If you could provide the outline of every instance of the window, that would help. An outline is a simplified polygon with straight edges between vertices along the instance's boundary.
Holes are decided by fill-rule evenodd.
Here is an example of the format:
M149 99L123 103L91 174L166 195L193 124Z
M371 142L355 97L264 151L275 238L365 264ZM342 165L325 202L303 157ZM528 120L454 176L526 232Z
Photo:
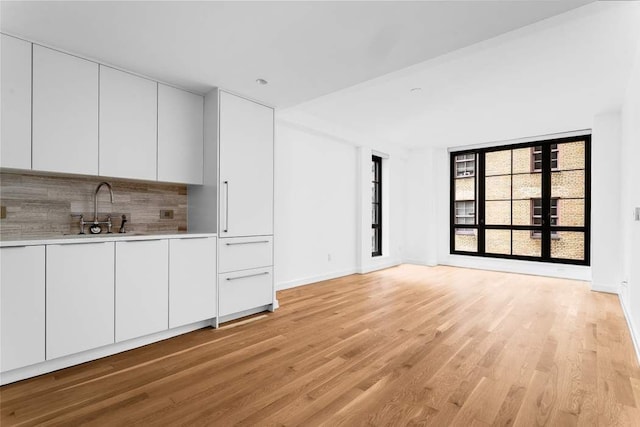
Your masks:
M471 177L475 175L475 154L464 154L456 156L456 177Z
M382 256L382 158L374 155L372 158L371 168L372 176L372 219L372 256Z
M531 200L531 207L532 217L531 224L533 225L542 226L542 199L537 198ZM550 218L551 222L550 225L554 226L558 225L558 203L559 203L557 198L551 199L550 212ZM531 236L535 238L540 238L541 234L540 230L535 230L531 232ZM551 233L552 238L559 238L557 231L553 230Z
M475 224L475 206L474 201L456 201L456 224Z
M538 172L542 171L542 146L534 146L532 150L532 171ZM558 169L558 144L551 144L551 169L556 170Z
M455 201L455 224L475 224L475 201L471 200L472 201ZM474 230L467 228L456 228L456 234L474 234Z
M450 153L450 253L455 254L585 265L590 264L590 135L569 137L454 152Z

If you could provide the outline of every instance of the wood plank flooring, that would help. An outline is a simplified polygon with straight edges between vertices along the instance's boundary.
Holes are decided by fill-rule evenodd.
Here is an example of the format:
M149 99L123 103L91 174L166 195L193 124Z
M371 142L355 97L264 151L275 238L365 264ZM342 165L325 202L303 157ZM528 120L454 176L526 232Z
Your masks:
M205 329L159 343L0 388L0 425L267 425L388 426L403 425L466 426L507 425L531 426L614 425L640 425L640 371L617 296L591 292L583 282L446 267L422 267L406 265L364 275L355 275L279 292L280 310L216 329Z

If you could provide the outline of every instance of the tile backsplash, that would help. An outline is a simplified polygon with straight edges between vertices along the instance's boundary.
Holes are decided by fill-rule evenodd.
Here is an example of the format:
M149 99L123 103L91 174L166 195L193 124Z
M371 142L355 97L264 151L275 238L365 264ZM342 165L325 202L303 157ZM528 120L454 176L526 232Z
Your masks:
M187 231L187 186L178 184L154 183L96 177L80 177L28 173L0 172L0 203L6 210L6 218L0 219L0 236L1 240L49 237L57 237L63 234L74 234L79 232L78 218L74 218L71 214L83 214L85 221L92 221L94 208L93 197L97 185L104 180L113 185L114 203L110 204L107 186L102 187L98 196L99 219L104 220L107 215L112 215L113 231L118 232L122 213L127 215L127 231L147 233L175 233ZM160 210L173 210L173 218L161 218ZM88 234L88 225L84 229Z

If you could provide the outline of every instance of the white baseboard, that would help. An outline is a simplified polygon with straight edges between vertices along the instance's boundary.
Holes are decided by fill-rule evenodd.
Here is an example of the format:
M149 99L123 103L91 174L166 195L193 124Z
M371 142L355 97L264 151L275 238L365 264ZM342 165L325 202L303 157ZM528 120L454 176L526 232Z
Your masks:
M102 347L46 361L36 364L1 373L0 376L0 385L3 385L51 372L119 353L167 339L203 328L212 326L215 319L210 319L160 332L154 334L117 343L112 344Z
M374 259L367 265L361 267L356 271L360 274L366 274L371 272L380 270L400 265L401 261L398 259L394 259L384 257L380 259Z
M608 293L614 294L618 295L619 293L618 287L614 285L604 284L600 284L592 282L591 285L591 290L594 291Z
M549 263L504 259L451 254L439 263L440 265L505 272L568 279L586 281L592 281L591 268L587 266Z
M634 324L633 320L632 315L628 307L628 303L627 301L628 297L626 293L622 292L619 295L619 296L624 315L627 322L630 333L638 361L640 364L640 332L634 328Z
M434 267L438 265L437 261L433 260L428 260L426 261L422 260L406 259L401 263L406 264L418 265L423 266Z
M307 277L279 283L276 286L276 290L283 290L306 285L326 280L328 280L353 274L357 273L356 268L351 268L353 269L349 269L338 271L336 271L320 275Z

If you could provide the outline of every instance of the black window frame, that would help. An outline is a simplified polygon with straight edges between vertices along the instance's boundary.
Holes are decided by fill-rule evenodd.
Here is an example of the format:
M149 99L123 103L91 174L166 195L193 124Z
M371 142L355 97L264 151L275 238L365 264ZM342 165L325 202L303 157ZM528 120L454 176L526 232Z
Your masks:
M582 265L590 266L591 218L591 134L584 135L535 141L530 142L465 150L450 151L450 254L532 261L550 263ZM542 146L543 162L541 171L533 171L533 157L532 161L532 173L540 173L542 184L543 213L550 214L551 202L551 181L552 173L557 173L559 169L552 169L552 144L558 144L581 141L585 142L584 163L584 224L580 226L568 226L552 225L546 220L542 226L525 225L485 225L485 153L526 148L531 148L532 154L535 146ZM475 177L476 224L456 224L455 207L455 186L457 177L456 156L471 154L476 154ZM485 236L486 230L515 230L539 231L542 242L541 256L534 256L486 253L485 248ZM551 239L557 239L557 233L563 231L584 233L584 259L551 258ZM471 229L477 231L477 252L459 250L455 250L455 240L456 234L456 229Z
M371 257L382 256L382 205L383 201L382 196L382 157L374 155L372 155L372 170L373 174L372 181L372 203L372 231L375 230L375 247L372 247Z

